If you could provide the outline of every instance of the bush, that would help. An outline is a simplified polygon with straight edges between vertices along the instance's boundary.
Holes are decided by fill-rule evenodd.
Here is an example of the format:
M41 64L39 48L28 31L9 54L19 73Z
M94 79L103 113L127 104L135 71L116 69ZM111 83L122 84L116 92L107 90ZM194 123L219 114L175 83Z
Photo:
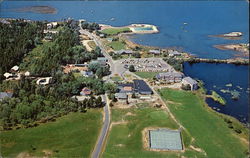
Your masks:
M114 106L113 102L110 102L109 106L112 107Z
M239 134L241 134L243 132L239 129L235 129L234 131Z
M234 129L232 128L234 128L232 124L228 124L228 128Z
M136 52L131 55L136 58L141 58L141 56L139 52Z
M191 86L188 84L186 85L182 84L181 89L186 90L191 90Z
M135 72L135 68L134 65L130 65L129 68L130 73L131 72Z
M136 96L134 92L132 95L132 98L136 98Z

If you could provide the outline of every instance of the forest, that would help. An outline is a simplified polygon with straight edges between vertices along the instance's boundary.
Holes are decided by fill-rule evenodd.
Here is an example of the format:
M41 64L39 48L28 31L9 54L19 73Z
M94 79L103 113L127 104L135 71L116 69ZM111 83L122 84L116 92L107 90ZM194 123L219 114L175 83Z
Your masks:
M6 130L37 126L39 123L48 121L69 113L78 111L86 113L88 108L99 108L105 105L102 101L100 95L107 93L110 94L115 93L116 89L115 85L111 83L106 83L101 79L103 75L107 75L109 70L98 65L90 65L90 68L96 73L98 78L94 77L89 78L81 76L75 75L75 72L64 74L62 70L62 65L88 62L98 57L102 56L100 48L97 47L95 51L89 52L80 44L77 28L66 24L60 30L58 34L53 35L52 41L45 41L41 39L31 47L31 45L17 61L11 64L6 61L1 61L3 64L4 71L7 71L10 67L19 63L21 71L30 71L32 75L28 77L22 76L20 80L4 81L0 84L0 92L13 92L13 98L4 98L0 103L0 126L1 130ZM87 87L92 90L92 95L89 97L82 101L77 101L74 96L79 94L82 88ZM35 77L42 77L44 76L51 76L52 80L50 84L46 85L37 85ZM32 23L30 24L26 24L23 29L31 27L30 25L38 25L42 28L43 24ZM4 50L9 50L5 44L1 43L1 48ZM9 31L7 36L8 38L13 31ZM3 54L5 60L7 60L6 54ZM12 45L13 49L16 50L15 45ZM15 23L15 27L21 25ZM25 30L23 34L27 34ZM39 36L43 37L44 35Z
M1 55L0 62L0 81L4 79L3 74L11 68L12 66L17 65L21 62L24 56L31 50L36 47L36 45L40 44L41 40L43 36L43 30L45 26L44 23L36 21L30 22L26 22L23 20L11 20L9 24L0 23L0 57Z

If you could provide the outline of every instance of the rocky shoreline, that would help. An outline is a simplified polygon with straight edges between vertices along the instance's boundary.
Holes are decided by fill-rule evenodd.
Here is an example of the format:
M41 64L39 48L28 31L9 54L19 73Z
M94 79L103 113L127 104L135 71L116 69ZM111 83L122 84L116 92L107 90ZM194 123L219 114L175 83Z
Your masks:
M242 44L226 44L218 45L214 45L215 48L222 50L229 50L236 51L242 53L242 56L245 57L249 57L249 44L244 44L240 43Z

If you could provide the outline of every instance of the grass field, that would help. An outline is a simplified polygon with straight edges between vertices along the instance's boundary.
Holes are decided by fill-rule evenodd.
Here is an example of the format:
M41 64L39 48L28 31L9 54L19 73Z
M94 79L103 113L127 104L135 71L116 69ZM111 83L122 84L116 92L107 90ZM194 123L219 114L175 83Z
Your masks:
M51 122L41 125L37 127L27 129L23 129L12 131L1 132L0 138L1 142L1 155L5 157L14 157L22 152L28 153L31 155L39 156L40 157L44 156L43 150L47 150L52 153L51 157L89 157L91 152L93 149L97 139L101 125L101 119L102 119L100 110L89 110L85 113L72 113L57 119L57 122Z
M108 28L103 30L100 32L110 35L116 35L123 32L128 32L132 31L128 28Z
M112 42L108 44L108 46L115 50L118 50L125 49L125 44L123 42L119 41L112 41Z
M135 74L142 78L148 79L152 79L153 78L159 73L161 72L134 72Z
M195 140L195 145L203 149L207 153L207 157L216 158L242 158L247 157L245 153L249 147L247 145L242 143L239 138L235 137L236 133L231 129L227 125L219 115L212 111L208 110L203 99L196 95L189 92L167 89L163 89L159 92L165 100L173 102L169 106L170 110L194 138ZM247 129L242 127L242 135L248 133Z
M128 123L118 124L112 126L112 129L109 135L106 148L103 155L104 158L147 158L164 158L168 157L169 158L174 157L172 158L180 157L180 155L190 155L200 157L201 153L195 152L197 151L188 150L184 153L178 152L159 152L144 150L142 142L142 130L147 127L164 127L174 129L178 129L177 125L169 116L164 110L150 107L146 106L149 104L139 104L137 108L123 109L112 109L112 123L117 122L124 121ZM191 139L185 131L182 132L185 142L191 141Z
M123 81L121 80L123 79L119 76L114 76L110 78L115 82Z

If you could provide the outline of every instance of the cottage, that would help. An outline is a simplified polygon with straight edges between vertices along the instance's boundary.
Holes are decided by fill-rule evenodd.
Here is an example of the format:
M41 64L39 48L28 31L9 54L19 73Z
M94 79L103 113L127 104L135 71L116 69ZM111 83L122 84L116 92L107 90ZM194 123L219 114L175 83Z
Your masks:
M17 72L19 70L19 66L16 65L12 67L11 70L13 72Z
M133 80L134 82L134 91L137 93L144 95L151 95L153 92L150 87L149 87L145 81L141 80Z
M191 90L195 90L198 89L198 82L190 77L186 77L182 79L182 84L185 85L190 85L191 89Z
M36 84L41 85L47 85L51 83L52 79L52 77L44 77L46 78L41 78L37 80Z
M131 50L125 50L123 49L121 50L113 52L116 54L121 54L119 55L126 54L132 54L134 52Z
M115 96L118 100L122 100L126 101L128 99L128 95L125 93L116 93Z
M99 34L100 38L105 38L105 34L100 34L100 36Z
M177 51L171 51L169 54L170 57L179 56L181 56L181 53Z
M112 42L113 40L113 38L107 38L108 43L109 42Z
M1 101L5 98L11 98L13 95L13 93L5 92L0 92L0 101Z
M100 63L100 65L105 67L106 66L107 66L108 59L104 57L98 57L96 62Z
M30 72L28 71L27 70L24 74L24 76L28 77L29 75L30 77Z
M161 51L159 50L149 50L150 55L151 54L160 55L161 53Z
M51 29L57 27L58 25L58 23L56 22L51 22L47 24L47 29Z
M5 74L4 72L4 77L7 79L13 77L14 77L14 75L10 73L6 72Z
M82 76L87 77L92 77L94 75L92 71L81 71Z
M91 95L92 91L88 88L86 87L82 89L80 93L80 95L85 96Z
M156 79L159 80L163 80L169 83L174 83L174 82L178 83L176 82L181 82L183 77L183 74L179 72L163 72L165 73L160 73L156 75Z

